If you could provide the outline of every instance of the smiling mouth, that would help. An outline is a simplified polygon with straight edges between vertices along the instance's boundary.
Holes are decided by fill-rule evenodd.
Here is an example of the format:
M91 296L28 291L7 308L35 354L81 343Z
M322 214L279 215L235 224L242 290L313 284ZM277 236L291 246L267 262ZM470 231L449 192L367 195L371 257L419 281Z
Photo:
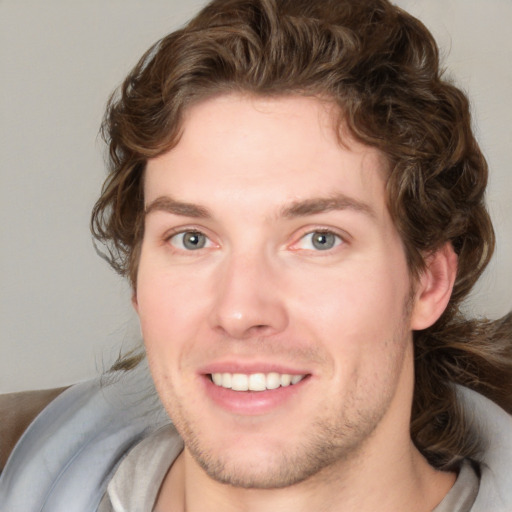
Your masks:
M216 386L237 391L262 391L273 390L282 387L294 386L304 379L306 375L281 374L274 372L269 373L255 373L251 374L231 373L216 373L210 374L210 379Z

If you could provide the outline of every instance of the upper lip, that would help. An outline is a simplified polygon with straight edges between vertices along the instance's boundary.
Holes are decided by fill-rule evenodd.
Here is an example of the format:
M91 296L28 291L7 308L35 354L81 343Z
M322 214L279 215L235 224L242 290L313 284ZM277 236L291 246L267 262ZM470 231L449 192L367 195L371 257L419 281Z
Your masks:
M307 375L311 373L303 368L299 368L276 362L264 362L252 361L248 362L232 361L220 361L210 363L200 368L198 373L205 375L206 374L220 373L245 374L249 375L259 373L274 373L296 375Z

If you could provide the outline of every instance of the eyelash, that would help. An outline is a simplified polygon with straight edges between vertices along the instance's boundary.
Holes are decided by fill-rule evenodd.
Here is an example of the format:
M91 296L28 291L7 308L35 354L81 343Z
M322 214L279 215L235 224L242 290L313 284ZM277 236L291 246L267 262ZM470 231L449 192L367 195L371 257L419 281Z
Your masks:
M340 234L333 229L319 228L313 229L303 233L296 242L288 246L291 250L296 251L303 250L312 253L324 253L329 254L338 247L347 243L347 237ZM200 229L188 228L182 228L166 235L164 241L172 246L175 250L190 253L213 247L215 245L211 238ZM204 237L202 246L200 241L199 246L194 248L188 248L183 245L187 242L183 239L187 235ZM328 246L323 248L315 247L315 240L311 238L316 235L322 237L327 238L326 245ZM314 247L300 247L305 242ZM177 244L172 240L179 240ZM309 236L309 242L306 241ZM321 238L317 241L321 242Z
M303 234L295 244L295 246L300 245L302 241L303 243L309 236L311 245L315 245L314 235L319 236L329 239L329 236L333 244L332 246L321 248L302 248L303 250L307 250L313 252L326 252L326 253L330 252L342 244L346 243L345 239L338 233L333 230L327 229L317 229L311 230ZM297 250L301 249L299 247Z
M165 237L165 241L171 245L176 249L186 252L193 252L197 251L201 249L208 249L213 243L208 235L197 229L183 229L171 233ZM204 241L205 245L200 246L193 249L188 249L185 247L178 247L173 243L173 239L181 237L181 245L185 244L184 243L184 237L187 235L204 237Z

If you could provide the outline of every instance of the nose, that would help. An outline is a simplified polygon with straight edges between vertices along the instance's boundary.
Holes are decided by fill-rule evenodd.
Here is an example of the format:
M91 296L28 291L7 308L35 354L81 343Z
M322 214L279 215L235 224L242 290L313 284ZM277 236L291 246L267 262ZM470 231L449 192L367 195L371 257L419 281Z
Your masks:
M253 337L267 337L283 331L288 326L288 314L280 285L279 273L264 257L238 256L233 255L218 270L214 295L215 299L211 316L211 325L213 329L233 339L247 339Z

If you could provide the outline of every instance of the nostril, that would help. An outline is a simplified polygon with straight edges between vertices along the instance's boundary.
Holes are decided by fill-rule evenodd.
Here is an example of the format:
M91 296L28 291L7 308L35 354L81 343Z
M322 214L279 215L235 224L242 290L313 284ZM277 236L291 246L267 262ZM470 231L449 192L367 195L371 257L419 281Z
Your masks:
M263 324L256 324L258 325L254 325L250 330L258 332L265 331L270 329L271 331L271 327L269 325Z

